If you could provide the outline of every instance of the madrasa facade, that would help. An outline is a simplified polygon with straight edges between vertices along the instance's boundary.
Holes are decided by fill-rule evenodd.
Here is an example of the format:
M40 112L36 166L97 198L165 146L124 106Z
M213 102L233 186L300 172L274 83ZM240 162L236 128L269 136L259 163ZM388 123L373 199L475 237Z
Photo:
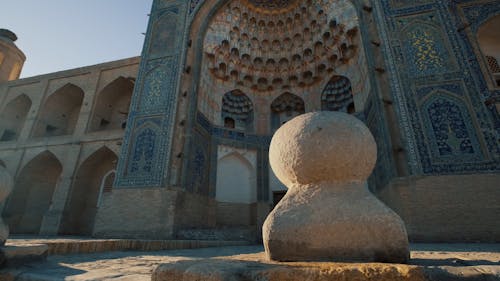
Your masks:
M0 164L14 179L14 189L0 209L13 234L68 235L122 238L172 239L255 239L266 216L285 194L286 189L273 174L268 161L268 149L273 134L282 124L303 113L325 110L346 112L362 120L374 135L378 148L378 162L369 182L369 189L403 218L410 240L422 242L500 241L500 0L376 0L153 0L142 56L33 77L18 79L26 56L15 46L16 35L8 30L0 30Z

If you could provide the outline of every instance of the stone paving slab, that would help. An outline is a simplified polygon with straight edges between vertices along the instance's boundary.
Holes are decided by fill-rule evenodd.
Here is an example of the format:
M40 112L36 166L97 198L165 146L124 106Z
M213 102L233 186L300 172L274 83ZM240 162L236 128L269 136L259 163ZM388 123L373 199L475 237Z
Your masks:
M114 252L59 256L49 256L45 263L35 263L28 266L6 270L0 272L0 281L79 281L88 280L99 281L103 280L120 281L141 281L150 280L154 270L160 265L182 262L198 262L209 259L232 261L253 261L262 264L267 264L263 257L263 248L259 246L241 246L233 247L162 251L154 252ZM411 272L412 268L426 268L424 280L441 281L461 280L474 281L492 281L500 280L500 244L413 244L411 253L412 257L411 266L403 265L366 264L361 265L351 264L335 264L329 270L340 270L347 267L357 271L362 269L368 272L376 272L376 268L402 268ZM355 280L371 280L369 279L351 279ZM371 279L381 281L385 279ZM211 279L198 279L206 281ZM170 281L178 279L167 279Z

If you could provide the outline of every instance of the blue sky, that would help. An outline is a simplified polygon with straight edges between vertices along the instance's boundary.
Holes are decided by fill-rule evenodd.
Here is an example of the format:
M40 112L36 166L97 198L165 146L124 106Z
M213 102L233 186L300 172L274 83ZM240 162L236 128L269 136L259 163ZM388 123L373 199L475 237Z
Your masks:
M19 38L16 44L26 55L27 59L20 77L26 77L100 63L140 55L147 26L148 16L153 0L2 0L0 11L0 28L7 28L14 32Z

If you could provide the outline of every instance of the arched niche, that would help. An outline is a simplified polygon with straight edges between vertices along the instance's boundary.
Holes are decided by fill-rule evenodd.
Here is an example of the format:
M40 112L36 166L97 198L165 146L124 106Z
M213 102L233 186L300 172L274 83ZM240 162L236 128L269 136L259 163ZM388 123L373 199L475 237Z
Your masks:
M437 91L427 98L421 105L422 115L424 119L424 123L427 133L428 142L432 145L433 153L433 157L451 160L457 162L468 161L482 157L482 153L476 135L471 114L464 102L461 98L445 91Z
M289 93L284 93L275 99L271 104L271 125L272 131L276 130L284 124L295 117L305 113L305 107L303 99L293 94Z
M230 129L234 129L246 131L252 131L253 127L254 110L252 102L249 97L239 90L234 90L225 94L222 99L222 106L221 115L222 121L225 127Z
M49 209L54 191L58 183L63 168L58 159L50 151L45 151L34 158L26 164L18 175L15 180L14 188L10 196L5 209L3 215L7 222L12 233L17 234L38 234L45 214Z
M337 75L332 77L325 87L322 93L321 98L321 109L324 111L338 111L353 114L351 113L355 113L355 109L353 96L351 82L347 77Z
M93 234L94 222L97 211L100 194L101 190L102 182L110 171L114 171L118 159L116 154L106 147L102 147L87 158L79 167L73 180L72 188L65 207L59 233L65 235L83 235L88 236Z
M488 81L491 78L493 81L495 87L500 87L500 38L499 33L500 19L500 15L497 15L486 22L479 27L477 34L477 40L485 61L487 65L487 72Z
M12 141L17 139L23 127L32 104L32 102L30 98L24 94L17 97L9 102L5 107L0 116L0 141Z
M43 105L39 114L38 121L33 134L33 137L46 137L68 135L73 134L79 115L84 96L84 93L82 89L72 84L66 84L48 97Z
M252 204L257 202L256 170L254 166L247 158L237 151L233 151L225 155L217 161L216 197L217 205L217 223L219 226L242 225L253 225L255 222L255 216Z
M119 77L109 84L101 91L99 93L96 100L89 130L90 132L108 130L125 129L126 121L128 116L131 99L133 92L135 80L132 78Z

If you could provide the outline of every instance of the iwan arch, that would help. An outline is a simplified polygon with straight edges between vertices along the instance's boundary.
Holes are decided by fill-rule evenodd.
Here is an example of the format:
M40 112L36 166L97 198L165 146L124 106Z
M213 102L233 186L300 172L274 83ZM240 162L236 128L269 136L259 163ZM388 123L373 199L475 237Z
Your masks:
M370 180L370 189L399 214L407 225L410 237L413 241L497 241L500 233L498 200L500 196L499 87L497 83L500 44L491 37L491 28L500 16L500 1L467 1L445 4L440 1L347 1L335 0L283 1L233 0L179 1L155 0L142 56L137 58L8 82L0 84L0 111L3 115L0 131L10 131L0 144L0 159L16 180L16 188L2 211L14 233L85 235L103 237L190 238L254 238L268 212L285 191L270 170L267 157L270 138L278 127L297 115L318 110L344 111L353 114L367 124L377 140L379 155L376 169ZM41 163L50 167L50 172L40 173Z

